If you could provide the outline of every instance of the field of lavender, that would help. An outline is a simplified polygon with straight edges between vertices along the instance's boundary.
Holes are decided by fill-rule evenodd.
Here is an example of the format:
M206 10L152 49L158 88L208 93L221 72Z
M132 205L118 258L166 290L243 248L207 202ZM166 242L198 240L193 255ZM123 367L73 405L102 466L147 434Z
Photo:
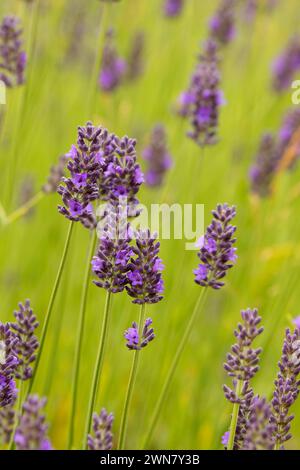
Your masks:
M300 78L299 0L89 0L0 0L0 430L0 449L265 449L300 449L300 320L299 290L300 286L300 167L300 105L293 100L292 82ZM186 250L186 239L158 237L160 245L142 229L136 232L131 228L139 218L138 202L150 209L150 204L204 204L204 232L197 234L198 250ZM101 215L105 231L96 239L96 209L101 201L119 208L120 196L126 196L130 227L125 226L125 237L111 235L113 222L108 211Z

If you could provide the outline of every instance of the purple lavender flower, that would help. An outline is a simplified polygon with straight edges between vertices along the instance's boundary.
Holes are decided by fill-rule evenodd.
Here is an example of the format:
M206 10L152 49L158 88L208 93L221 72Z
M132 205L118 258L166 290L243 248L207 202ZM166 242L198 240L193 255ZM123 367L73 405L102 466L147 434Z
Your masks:
M162 184L164 176L167 170L171 167L172 163L172 159L167 149L166 134L165 128L159 124L154 127L152 133L150 143L148 147L144 149L143 153L143 157L148 163L148 168L145 176L146 182L149 186L159 186Z
M18 365L15 371L16 378L23 380L29 379L32 375L33 370L31 366L36 357L35 353L39 346L39 343L34 333L39 324L30 306L30 301L26 300L24 305L19 302L19 310L14 312L17 322L11 324L11 328L15 331L18 341L16 345L15 350L18 360Z
M225 284L220 280L225 277L227 270L231 268L237 259L236 250L233 245L236 241L233 235L237 229L229 223L236 216L236 211L234 206L231 207L226 204L218 204L216 210L212 211L213 219L211 223L207 228L205 235L200 240L200 249L198 255L201 262L196 270L194 270L195 278L196 283L204 287L211 287L215 289L219 289Z
M151 318L145 319L145 321L142 333L140 336L138 329L138 324L135 322L132 323L132 327L129 328L125 331L124 336L127 342L126 345L128 349L133 350L139 350L147 346L149 342L151 342L155 337L153 328L149 326L151 326L153 322Z
M260 144L255 164L251 168L249 173L251 185L251 190L260 196L264 197L269 195L271 191L271 186L278 164L280 158L280 154L276 140L272 134L265 134L262 138Z
M239 405L238 418L236 429L234 444L234 449L239 449L243 448L245 435L248 428L249 415L254 396L253 390L250 386L250 381L259 369L258 365L261 348L255 349L251 346L256 337L262 333L263 328L258 326L261 321L261 317L259 317L257 309L248 309L241 312L243 323L239 323L237 328L234 332L237 342L231 347L231 352L227 354L227 361L223 366L230 378L232 376L232 388L224 384L223 389L226 399L232 403Z
M123 79L125 75L126 71L126 63L118 54L115 46L113 41L114 37L114 34L112 30L109 30L106 34L106 41L103 49L103 53L101 66L101 70L99 78L99 82L100 86L104 91L109 92L113 91L119 86Z
M42 187L42 191L47 194L54 193L56 192L61 181L65 174L65 166L69 157L66 155L61 155L63 156L60 156L57 164L52 166L50 169L50 173L47 179L47 181Z
M24 83L24 75L26 64L26 53L22 50L23 44L21 37L22 35L22 28L20 28L20 22L18 18L13 16L6 16L3 20L0 26L0 80L8 87L12 87Z
M113 440L112 427L114 419L114 415L112 413L108 414L105 408L102 408L101 412L98 416L97 412L93 414L93 430L94 436L88 435L87 441L89 450L111 450L113 446Z
M296 108L290 110L284 117L283 121L282 126L279 132L278 146L279 158L283 161L286 152L292 143L293 148L293 152L291 154L291 159L289 156L289 161L286 162L287 168L292 168L295 162L300 156L300 109Z
M22 413L15 433L14 440L17 450L52 450L51 444L47 436L48 426L45 422L45 416L41 412L46 403L46 398L39 399L38 395L29 395L22 407Z
M158 256L160 243L156 241L156 235L151 235L149 230L138 230L135 235L136 246L132 246L132 250L136 257L131 259L127 276L128 282L126 289L129 295L134 298L133 303L141 304L148 303L154 303L158 302L163 298L162 295L164 288L161 272L164 268L161 260Z
M165 0L164 9L165 16L170 17L174 17L178 16L181 12L183 7L184 0Z
M300 330L297 328L292 334L288 328L286 331L282 352L281 360L278 364L279 370L275 384L275 388L272 401L272 411L273 413L270 419L275 426L275 430L274 434L275 440L275 449L283 448L283 444L292 437L290 433L290 424L294 417L294 416L290 414L290 408L296 400L299 394L300 388L299 371L300 373Z
M199 146L212 145L217 142L217 131L219 115L219 108L223 101L222 93L219 88L220 76L218 68L217 51L216 43L210 39L204 45L204 51L199 58L199 63L192 78L190 86L185 95L185 103L181 110L181 114L188 116L193 130L188 132L188 136L194 140Z
M226 449L227 443L228 445L229 433L230 435L229 431L226 431L223 435L221 439L222 446L223 444Z
M247 426L244 437L243 450L272 450L274 446L274 424L271 423L272 413L271 408L266 399L258 396L253 398L249 411Z
M278 58L274 61L272 70L273 76L273 87L275 91L280 92L285 90L290 87L292 82L295 75L300 69L300 36L293 36L290 40L284 51L280 54Z
M294 325L295 323L296 328L300 330L300 316L295 317L293 320Z
M6 444L10 442L11 435L13 431L14 427L15 419L14 402L12 402L12 403L1 408L0 409L0 444Z
M14 378L16 370L18 366L18 360L15 353L18 341L18 339L11 330L11 325L8 323L4 324L0 322L0 408L7 406L14 402L17 392Z
M127 76L129 80L135 80L140 77L143 73L144 69L144 57L145 41L145 37L144 32L140 31L135 34L133 38L129 55L128 59Z
M209 27L210 33L210 37L217 42L222 45L226 45L231 42L235 35L235 0L221 0L220 4L215 14L210 20Z

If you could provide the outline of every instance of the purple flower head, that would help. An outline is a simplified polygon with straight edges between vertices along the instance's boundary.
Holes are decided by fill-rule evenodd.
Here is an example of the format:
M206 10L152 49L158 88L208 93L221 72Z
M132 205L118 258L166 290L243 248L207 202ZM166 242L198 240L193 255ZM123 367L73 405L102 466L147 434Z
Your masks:
M236 214L235 207L231 207L226 204L219 204L216 209L212 211L213 219L211 223L207 228L205 235L200 241L200 249L198 255L201 261L198 267L194 272L195 276L195 282L204 287L211 287L215 289L219 289L225 284L221 279L225 277L227 270L231 268L236 260L236 249L232 247L236 240L233 236L237 228L229 224Z
M149 342L151 342L155 337L153 328L151 326L153 322L151 318L145 319L143 330L140 335L138 328L138 324L135 322L132 323L132 327L129 328L125 331L124 336L127 342L126 343L127 348L131 350L139 350L147 346Z
M274 61L272 69L273 79L272 77L272 82L274 90L279 93L289 88L290 88L292 82L295 75L300 69L300 36L293 36L290 40L286 47L282 52L278 58Z
M219 116L220 98L222 96L219 88L220 80L220 76L218 68L217 47L215 41L209 40L204 45L204 52L200 55L198 64L195 72L192 77L191 83L189 88L185 95L185 102L181 110L181 114L189 118L192 129L188 132L188 136L194 140L199 146L212 145L217 142L217 132Z
M160 186L162 183L166 172L172 164L172 159L167 149L166 134L165 128L161 125L156 125L153 129L149 146L144 150L143 155L144 159L148 162L148 168L145 177L146 181L149 186Z
M273 450L274 446L274 432L275 428L273 423L271 422L272 416L271 406L267 403L266 399L255 395L249 408L247 428L245 430L243 446L243 450Z
M8 87L13 87L24 83L24 75L26 64L26 53L22 50L23 44L21 37L22 35L22 29L19 24L20 23L18 18L13 16L6 16L0 25L0 80Z
M299 373L300 371L300 330L297 328L292 334L288 328L286 332L282 352L281 360L278 364L279 370L275 383L275 388L272 401L272 412L271 421L275 426L275 430L274 435L276 448L282 448L283 444L292 437L290 433L291 421L293 420L294 416L290 414L290 408L294 403L299 395L300 387Z
M226 431L222 437L221 440L222 445L224 445L226 447L228 443L229 435L230 435L229 431Z
M29 395L22 407L22 413L15 433L14 440L17 450L52 450L50 442L47 436L48 426L45 422L45 416L41 412L46 403L46 398L39 399L38 395Z
M287 167L291 169L294 165L295 161L299 159L300 155L300 110L296 107L290 110L284 117L283 121L282 126L279 132L278 145L279 158L282 160L285 158L285 154L289 148L292 148L291 158L287 162Z
M93 414L93 435L88 435L87 439L88 449L91 450L111 450L113 446L113 440L112 427L114 419L114 415L112 413L108 414L105 408L102 408L101 412L98 416L97 412Z
M7 406L14 402L16 397L17 392L14 378L18 364L18 359L16 355L16 350L18 342L18 339L12 331L9 323L4 324L0 322L0 408Z
M251 168L249 174L251 186L251 190L255 193L262 197L268 196L271 192L271 187L274 175L275 174L280 157L276 140L273 135L269 134L265 134L262 138L260 144L258 152L255 163Z
M214 16L210 20L209 27L210 33L210 37L217 42L222 45L226 45L234 39L235 33L235 0L221 0L220 4Z
M144 69L144 58L145 40L145 36L143 31L138 31L134 36L131 45L131 49L129 54L127 72L127 76L129 80L135 80L140 77L143 73Z
M150 231L148 230L140 230L136 232L135 237L136 245L132 249L133 253L136 257L132 257L129 264L128 279L128 284L126 285L126 289L129 295L134 298L133 303L141 304L146 303L155 303L161 300L164 288L161 273L163 266L158 255L159 251L160 243L156 241L156 235L151 236Z
M26 300L24 305L19 302L19 310L14 312L16 323L12 323L11 327L15 332L18 339L15 350L18 360L18 365L15 372L16 378L23 380L29 379L32 375L32 364L35 360L36 356L36 351L39 347L39 343L34 333L39 324L30 306L30 301Z
M103 49L103 53L100 73L99 80L100 87L106 92L110 92L114 90L119 86L123 79L125 75L126 69L126 63L123 59L119 57L114 43L114 34L112 30L109 30L106 35L106 41Z
M165 16L170 17L174 17L178 16L181 12L183 7L184 0L165 0L164 8L164 12Z

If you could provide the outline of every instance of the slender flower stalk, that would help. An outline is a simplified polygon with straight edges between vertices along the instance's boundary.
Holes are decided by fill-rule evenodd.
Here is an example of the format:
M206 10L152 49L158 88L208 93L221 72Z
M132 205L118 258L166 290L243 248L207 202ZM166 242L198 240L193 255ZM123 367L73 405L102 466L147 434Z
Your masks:
M132 398L133 391L136 380L139 362L140 348L134 348L134 355L127 389L121 421L120 428L118 448L119 450L123 450L126 442L126 437L128 421L128 411L129 411ZM142 335L143 326L145 313L145 303L142 303L140 307L140 313L138 327L138 335Z
M84 334L85 320L86 308L88 292L90 277L90 267L93 254L95 249L96 239L96 230L93 230L91 236L86 269L84 279L80 310L76 344L73 373L71 402L70 423L69 433L68 440L68 449L71 449L73 444L75 427L75 420L77 400L78 385L80 366L82 351L82 345Z
M14 211L6 217L5 225L7 225L16 221L25 216L34 207L44 198L44 192L40 191L31 198L23 205Z
M62 256L54 284L49 301L43 326L40 342L40 346L37 354L35 368L29 385L28 394L30 394L35 381L45 341L53 308L53 307L60 284L60 282L65 264L74 226L74 222L71 221L68 229L67 236L64 247Z

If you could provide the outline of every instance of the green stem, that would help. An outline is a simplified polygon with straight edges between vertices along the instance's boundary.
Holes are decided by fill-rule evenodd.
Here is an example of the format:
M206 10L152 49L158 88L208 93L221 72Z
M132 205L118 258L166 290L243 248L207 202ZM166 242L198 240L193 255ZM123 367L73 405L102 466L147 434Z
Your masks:
M228 450L233 450L235 437L239 411L240 405L239 403L234 403L233 408L230 427L229 436L227 447ZM239 380L237 381L236 390L235 392L237 396L238 398L241 394L243 386L243 381Z
M87 301L88 289L90 279L91 267L91 261L95 248L96 241L97 237L96 234L96 230L93 230L91 237L87 260L87 264L84 279L83 289L82 293L80 311L77 335L74 366L73 373L72 390L71 407L70 420L70 424L68 442L68 449L72 448L74 437L74 433L75 415L77 400L78 383L80 366L80 362L82 350L82 345L84 333L85 319L86 305Z
M144 441L143 449L148 447L151 438L156 426L161 410L174 375L180 359L188 339L193 328L197 317L200 306L204 298L204 295L206 291L206 288L201 288L201 292L199 296L191 316L185 330L175 354L171 365L169 369L168 368L168 373L161 391L153 413L148 432Z
M101 333L95 366L90 397L88 407L85 430L83 441L83 449L86 449L87 437L90 431L91 424L92 418L92 414L95 406L97 390L101 375L103 363L105 349L107 337L108 327L108 323L110 311L111 303L111 292L107 291Z
M134 350L134 355L127 390L124 405L121 421L119 438L118 449L120 450L124 450L126 440L126 436L128 420L128 412L130 407L132 396L133 391L136 380L137 373L140 353L140 350ZM139 333L139 337L141 337L142 330L143 326L145 311L145 304L141 304L139 320L138 329Z
M14 448L14 436L18 425L20 414L21 416L22 402L22 401L23 381L24 380L19 380L19 386L17 403L15 413L15 421L13 429L11 435L8 450L13 450Z
M30 394L36 377L39 364L45 341L46 336L53 307L56 296L65 264L67 254L69 247L74 225L74 221L70 221L67 237L65 243L63 252L59 267L51 294L45 318L41 336L39 349L37 354L35 366L28 390L28 395Z
M1 223L2 225L6 225L7 221L7 217L6 212L3 206L0 201L0 217Z
M10 215L6 216L6 225L11 223L26 215L29 211L31 209L36 205L37 205L42 198L46 195L43 191L40 191L30 199L23 205L10 214Z

